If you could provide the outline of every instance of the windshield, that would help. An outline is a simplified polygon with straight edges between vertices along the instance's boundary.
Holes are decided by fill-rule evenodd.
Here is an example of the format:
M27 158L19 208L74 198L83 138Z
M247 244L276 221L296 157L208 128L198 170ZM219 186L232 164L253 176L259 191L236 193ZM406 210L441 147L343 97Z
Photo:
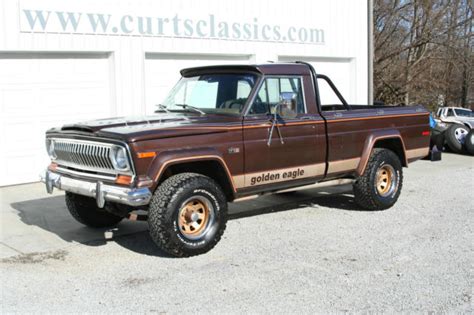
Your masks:
M473 114L471 110L465 109L454 109L456 113L457 116L469 117L473 117Z
M257 80L257 75L246 73L244 74L209 74L191 77L183 77L171 91L162 104L170 111L190 111L190 107L194 107L205 113L222 114L234 114L239 115L242 111L247 99Z

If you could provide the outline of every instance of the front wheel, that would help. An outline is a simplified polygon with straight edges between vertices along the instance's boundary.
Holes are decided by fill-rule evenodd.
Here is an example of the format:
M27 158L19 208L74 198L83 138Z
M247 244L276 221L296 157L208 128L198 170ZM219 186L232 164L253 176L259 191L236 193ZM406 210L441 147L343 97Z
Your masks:
M164 251L174 256L185 257L204 253L212 249L219 241L225 229L227 220L227 200L219 185L209 177L193 173L182 173L173 176L164 181L155 192L149 207L148 221L151 238Z
M353 186L356 203L366 210L381 210L389 208L394 205L400 195L403 179L402 167L399 157L392 151L387 149L375 148L372 153L367 164L364 174L357 179Z
M87 226L95 228L110 227L114 226L120 222L124 218L122 217L106 211L98 207L95 199L90 197L84 196L69 192L66 192L65 197L67 207L71 215L79 222Z

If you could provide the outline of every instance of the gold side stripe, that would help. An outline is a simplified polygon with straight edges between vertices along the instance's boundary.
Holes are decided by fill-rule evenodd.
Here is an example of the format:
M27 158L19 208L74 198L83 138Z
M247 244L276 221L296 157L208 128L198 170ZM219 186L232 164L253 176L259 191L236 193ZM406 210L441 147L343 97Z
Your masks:
M252 187L299 179L322 176L325 171L325 163L318 163L316 164L307 165L296 167L286 168L239 175L232 177L236 188ZM355 170L359 164L361 158L355 158L330 162L329 164L328 173L336 173Z
M328 173L337 173L341 172L354 170L358 167L360 160L360 158L352 158L354 159L349 159L330 162L329 161Z
M239 175L233 176L233 181L236 189L244 188L245 186L245 174L241 174L243 175Z
M324 174L325 168L325 163L320 163L316 164L308 165L297 167L285 168L274 170L265 171L234 176L234 182L237 188L252 187L269 184L293 180L320 176Z
M429 147L425 147L427 148L422 148L416 149L406 150L406 157L407 159L420 158L426 157L429 153Z
M325 163L319 163L304 166L272 170L233 176L233 181L236 189L249 187L253 187L298 179L322 176L325 170ZM331 174L343 172L355 171L359 165L361 158L353 158L342 160L329 162L328 170L328 174ZM407 150L406 155L407 159L418 158L424 157L428 154L429 148L421 148L419 149Z
M299 179L322 176L325 171L325 163L319 163L315 164L307 165L297 167L285 168L259 172L239 175L232 177L236 188L252 187ZM335 161L329 163L328 174L356 170L360 162L360 158L353 158L351 159Z

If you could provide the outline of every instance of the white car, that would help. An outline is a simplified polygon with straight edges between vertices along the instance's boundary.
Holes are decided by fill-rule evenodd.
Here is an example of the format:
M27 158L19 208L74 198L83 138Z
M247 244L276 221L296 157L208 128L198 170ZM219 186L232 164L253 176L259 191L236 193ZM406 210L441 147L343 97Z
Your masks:
M440 107L437 112L436 115L441 122L448 123L456 123L464 125L470 129L474 129L474 115L472 110L464 108L456 107Z

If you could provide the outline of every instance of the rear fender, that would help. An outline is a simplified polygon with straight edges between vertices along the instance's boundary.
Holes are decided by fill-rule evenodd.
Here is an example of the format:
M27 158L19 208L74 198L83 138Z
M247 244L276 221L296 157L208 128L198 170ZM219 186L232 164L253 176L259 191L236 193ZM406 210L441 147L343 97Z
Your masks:
M364 174L366 166L370 157L372 151L377 142L377 141L391 139L395 139L398 141L400 141L403 152L401 152L402 156L401 157L401 162L403 166L408 167L408 162L406 158L406 150L405 145L403 139L398 130L378 130L380 131L375 131L370 134L366 139L362 153L361 159L355 173L360 176Z

